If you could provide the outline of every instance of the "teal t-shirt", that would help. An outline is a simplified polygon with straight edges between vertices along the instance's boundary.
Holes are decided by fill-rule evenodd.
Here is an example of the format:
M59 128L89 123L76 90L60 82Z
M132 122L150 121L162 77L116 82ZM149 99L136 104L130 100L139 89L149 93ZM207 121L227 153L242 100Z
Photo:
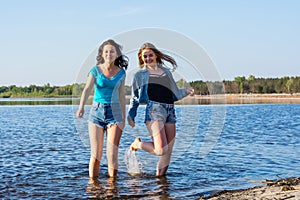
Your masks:
M107 78L101 71L98 67L99 66L95 66L90 70L90 74L95 78L94 91L94 101L97 102L109 104L113 103L117 103L120 102L119 97L119 91L120 85L124 83L126 75L125 71L122 67L120 70L115 76L111 78Z

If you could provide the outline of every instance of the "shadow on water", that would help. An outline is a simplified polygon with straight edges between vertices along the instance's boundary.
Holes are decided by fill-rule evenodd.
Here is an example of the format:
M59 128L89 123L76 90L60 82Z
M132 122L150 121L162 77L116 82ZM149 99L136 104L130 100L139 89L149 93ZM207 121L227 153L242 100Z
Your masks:
M153 175L147 175L143 174L143 175L130 176L126 176L118 178L107 177L99 179L93 180L90 179L87 186L86 191L89 199L133 199L131 198L138 199L171 199L169 192L171 183L167 177L157 177Z
M69 97L71 98L0 98L0 106L6 106L25 105L31 105L29 106L42 105L79 105L80 98L73 98ZM88 100L87 104L91 104L93 102L90 100Z
M0 99L0 105L12 106L17 105L72 105L72 98L3 98L5 99Z

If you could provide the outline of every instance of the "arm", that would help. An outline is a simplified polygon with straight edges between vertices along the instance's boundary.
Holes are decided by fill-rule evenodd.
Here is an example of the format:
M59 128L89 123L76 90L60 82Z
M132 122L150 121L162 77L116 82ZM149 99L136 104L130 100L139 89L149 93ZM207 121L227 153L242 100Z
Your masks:
M174 96L174 101L177 101L182 99L188 95L193 96L194 94L194 89L192 88L185 88L179 89L173 77L172 73L168 70L165 72L169 75L171 83L171 88L173 92Z
M122 119L125 120L126 114L126 106L125 91L125 83L126 82L122 81L119 89L119 96L121 107L122 115Z
M88 77L88 79L84 89L81 96L79 107L76 114L76 117L81 118L83 118L84 114L84 106L90 94L94 84L95 79L94 78L91 74Z
M182 99L188 95L193 96L194 94L194 89L192 88L185 88L179 89L176 84L175 82L177 92L173 94L176 94L176 98L175 100L177 101Z
M128 120L128 124L133 127L135 126L134 118L136 117L137 111L139 104L139 100L138 102L139 96L138 92L139 88L137 81L135 76L132 84L132 97L131 97L129 106L127 120Z
M186 88L186 93L191 96L192 96L196 93L194 93L194 89L192 88Z

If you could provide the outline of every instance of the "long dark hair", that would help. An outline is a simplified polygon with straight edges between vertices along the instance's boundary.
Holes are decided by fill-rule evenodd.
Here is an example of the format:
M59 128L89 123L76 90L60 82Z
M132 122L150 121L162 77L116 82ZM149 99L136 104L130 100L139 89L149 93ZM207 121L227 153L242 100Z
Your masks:
M123 55L122 56L121 48L122 50L122 46L115 42L114 40L110 39L108 40L103 42L100 46L98 50L98 54L96 58L97 62L97 65L104 63L104 60L102 56L104 46L106 45L110 45L114 46L117 52L117 56L118 56L114 62L114 66L115 65L121 68L123 67L126 70L128 66L128 62L129 60L127 56Z
M163 53L156 48L153 44L149 43L144 43L139 50L138 55L139 64L140 68L143 68L144 66L144 62L142 58L142 51L146 49L151 49L155 54L157 58L156 61L159 65L164 65L164 62L162 61L166 61L168 62L173 66L172 70L175 70L177 68L177 64L175 60L170 56Z

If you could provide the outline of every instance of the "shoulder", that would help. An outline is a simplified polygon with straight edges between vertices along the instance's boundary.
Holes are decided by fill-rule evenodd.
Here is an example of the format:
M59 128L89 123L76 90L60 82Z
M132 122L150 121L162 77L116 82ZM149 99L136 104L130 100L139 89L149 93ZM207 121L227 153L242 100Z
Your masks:
M147 80L149 75L148 71L145 69L141 69L137 71L134 73L133 81L139 83L137 84L142 84L143 81L144 83L146 79Z
M145 69L140 69L140 70L136 72L134 77L135 79L136 80L140 82L144 82L148 80L149 74L149 72Z
M172 73L170 69L166 67L162 66L159 67L167 74L171 75Z
M122 68L118 68L121 70L117 73L123 74L127 74L126 73L125 69L121 67Z
M100 73L101 73L99 69L98 70L98 65L97 67L96 65L92 67L89 72L89 75L92 75L95 79L99 74Z
M96 74L100 73L102 71L99 70L97 65L96 65L92 67L90 71L91 73Z
M161 65L159 66L162 70L170 72L170 69L164 66Z
M142 69L138 70L138 71L134 73L134 75L136 78L144 76L149 72L145 69Z
M120 68L120 72L118 73L122 76L120 77L126 77L126 72L124 68Z
M97 70L98 66L96 65L92 67L91 70Z
M122 67L121 69L122 73L126 74L126 70Z

